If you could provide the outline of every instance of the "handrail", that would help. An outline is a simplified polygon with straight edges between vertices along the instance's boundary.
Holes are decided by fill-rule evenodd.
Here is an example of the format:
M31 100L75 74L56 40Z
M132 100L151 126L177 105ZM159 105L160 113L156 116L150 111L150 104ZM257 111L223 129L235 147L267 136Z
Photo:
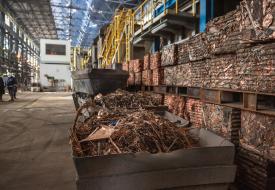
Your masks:
M106 35L100 51L101 53L102 65L106 66L107 65L112 63L116 61L120 62L121 58L121 49L120 49L122 42L128 34L128 30L126 35L125 31L127 26L131 30L129 33L132 33L132 18L133 20L132 14L132 10L130 9L123 9L123 10L116 12L116 14L113 18L112 22L106 30L107 30L107 35Z
M154 0L146 0L134 11L133 16L136 24L137 23L142 22L139 24L141 27L142 30L143 28L143 26L148 23L153 21L154 17L155 18L156 9L159 5L159 8L163 6L163 11L161 10L160 12L165 14L166 15L169 8L170 10L172 6L173 8L171 9L174 9L177 15L179 13L178 2L180 0L174 0L176 2L173 2L173 0L161 0L154 2ZM171 2L173 3L169 5L168 3L172 3ZM148 15L148 19L147 17Z

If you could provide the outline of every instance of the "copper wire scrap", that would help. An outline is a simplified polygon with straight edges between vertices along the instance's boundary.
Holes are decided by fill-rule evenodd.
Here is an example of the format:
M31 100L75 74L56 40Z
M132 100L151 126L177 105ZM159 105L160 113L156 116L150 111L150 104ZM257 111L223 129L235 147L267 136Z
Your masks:
M77 114L74 126L70 129L73 154L76 156L99 156L112 154L135 153L139 152L158 153L162 152L165 153L184 148L190 148L196 145L197 141L190 135L188 129L180 128L173 123L159 115L155 114L154 112L143 109L144 108L131 109L116 107L116 105L122 106L120 104L121 98L115 97L115 94L108 94L110 95L100 97L106 107L102 107L98 106L93 103L88 103L91 116L83 121L81 114ZM131 105L143 107L143 102L138 101ZM82 109L87 109L87 105L85 105L79 109L78 113L82 113ZM131 94L129 92L128 97L135 96L137 94ZM107 98L111 96L112 104L108 104L110 99ZM127 105L123 102L122 107ZM107 108L106 103L111 108ZM118 96L122 96L120 92Z
M97 95L94 99L95 103L104 107L109 108L115 108L119 107L126 108L137 108L145 106L156 106L161 105L162 98L161 95L144 92L132 93L122 90L117 90L116 92L108 94L109 95L104 96L100 94Z

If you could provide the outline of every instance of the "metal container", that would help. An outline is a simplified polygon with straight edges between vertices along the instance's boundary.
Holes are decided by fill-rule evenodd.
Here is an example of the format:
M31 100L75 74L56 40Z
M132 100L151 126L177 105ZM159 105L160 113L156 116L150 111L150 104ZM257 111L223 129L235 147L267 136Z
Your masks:
M77 71L73 71L72 74L74 93L73 97L74 99L75 107L78 108L88 97L92 97L100 93L104 95L105 94L113 92L118 89L122 89L126 88L128 76L128 72L120 70L106 69L84 69L86 70Z
M164 189L199 189L224 190L228 189L229 184L234 181L236 171L236 167L233 163L235 154L234 145L225 139L211 132L204 129L191 129L190 132L199 138L199 147L178 150L168 153L162 153L152 154L146 153L124 154L89 157L73 157L77 173L77 186L78 190L99 189L106 190L141 190Z

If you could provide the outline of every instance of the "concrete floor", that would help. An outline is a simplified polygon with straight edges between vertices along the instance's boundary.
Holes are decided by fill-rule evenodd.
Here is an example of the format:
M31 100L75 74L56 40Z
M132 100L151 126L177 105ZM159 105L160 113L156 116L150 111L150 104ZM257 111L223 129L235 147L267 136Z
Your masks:
M23 93L18 95L18 99L14 103L9 102L0 102L0 189L3 190L63 190L72 190L76 189L75 184L75 172L72 160L68 136L68 130L72 124L75 110L74 109L72 99L70 93ZM7 101L8 98L6 94L4 98Z

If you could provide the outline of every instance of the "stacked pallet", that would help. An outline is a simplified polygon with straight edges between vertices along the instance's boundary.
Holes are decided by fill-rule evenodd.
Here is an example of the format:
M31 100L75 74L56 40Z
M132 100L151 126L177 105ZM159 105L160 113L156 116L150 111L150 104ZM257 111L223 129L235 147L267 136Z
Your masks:
M275 184L275 151L274 153L275 141L274 137L275 135L275 118L270 116L258 114L247 111L242 111L241 116L241 120L242 126L240 132L240 146L237 153L237 161L238 167L237 178L238 184L241 189L262 190L273 189Z
M161 60L161 66L165 66L174 65L178 64L178 49L177 44L173 44L166 46L162 49Z
M236 162L238 166L237 171L237 175L236 179L238 183L239 189L262 190L270 190L274 189L275 183L275 161L265 156L261 153L254 150L250 147L244 144L242 144L239 148L237 152L237 155Z
M162 73L163 73L162 77L163 77L162 81L164 85L172 86L176 85L176 74L175 76L176 71L176 67L173 67L173 65L177 65L178 63L178 45L176 44L170 44L172 45L165 46L162 51L161 58L161 65L163 69Z

